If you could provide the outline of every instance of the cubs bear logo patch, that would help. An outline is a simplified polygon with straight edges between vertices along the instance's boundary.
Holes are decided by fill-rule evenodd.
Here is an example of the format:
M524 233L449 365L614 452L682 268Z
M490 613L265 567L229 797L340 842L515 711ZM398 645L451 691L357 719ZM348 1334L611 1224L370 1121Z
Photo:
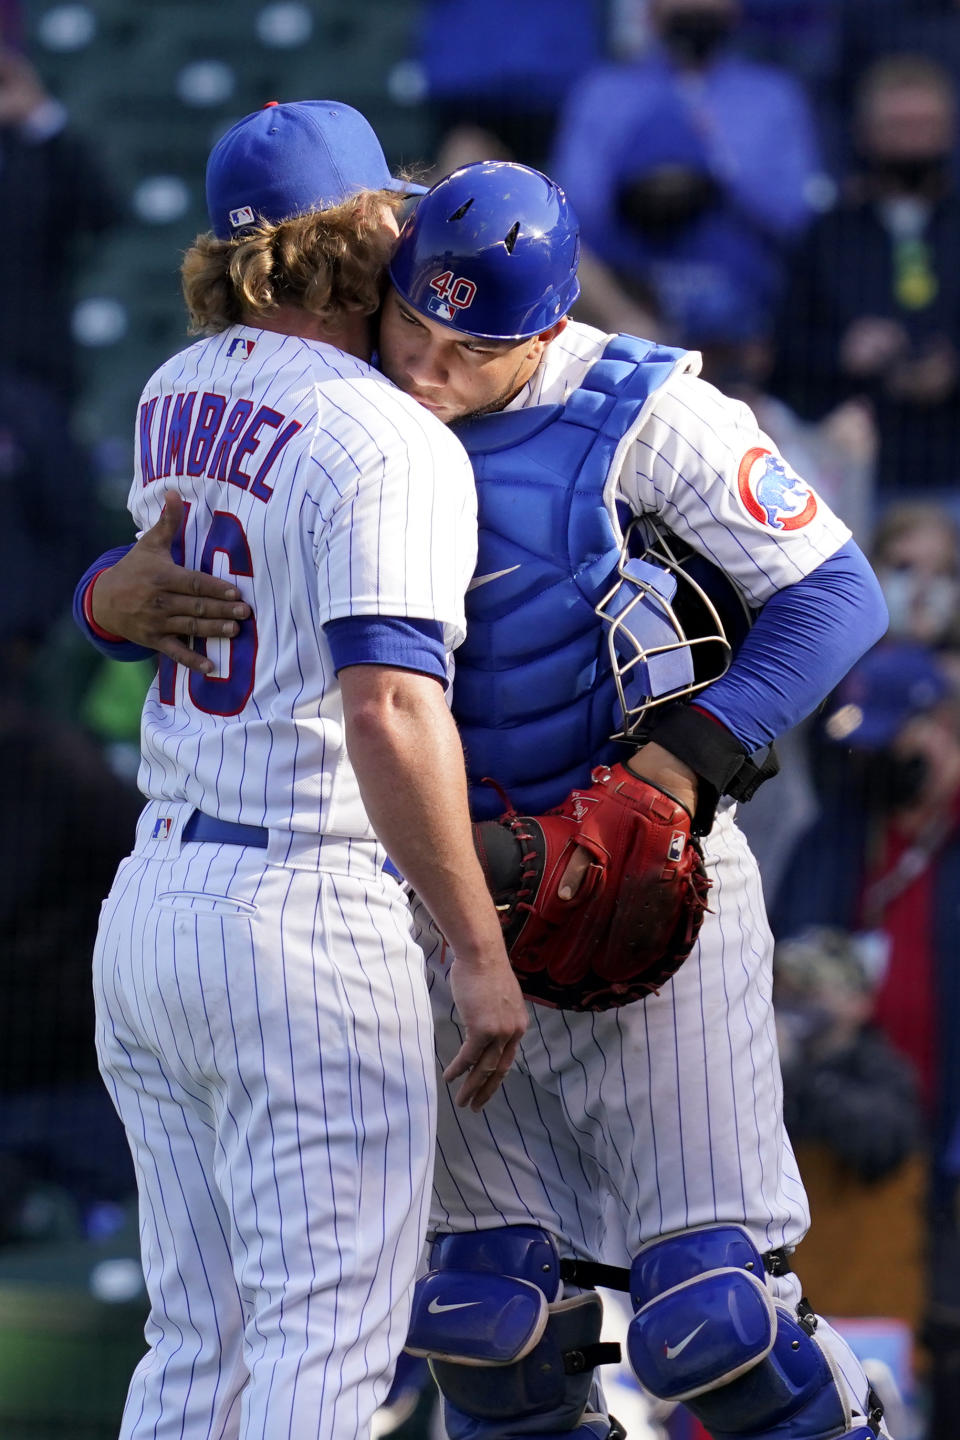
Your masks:
M812 520L817 510L817 498L806 483L779 457L760 447L753 447L744 454L738 470L737 487L740 501L749 515L759 523L776 530L790 531L802 528Z

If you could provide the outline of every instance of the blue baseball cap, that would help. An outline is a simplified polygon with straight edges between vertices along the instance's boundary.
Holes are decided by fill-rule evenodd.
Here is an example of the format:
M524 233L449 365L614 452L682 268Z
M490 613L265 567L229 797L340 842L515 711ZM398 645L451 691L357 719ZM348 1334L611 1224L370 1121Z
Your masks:
M828 739L860 749L879 750L887 748L909 720L934 708L951 693L949 683L933 652L922 646L904 643L881 643L868 653L851 671L837 689L831 709L823 722Z
M207 207L214 232L221 239L230 239L261 222L273 223L340 204L361 190L387 190L422 195L427 188L392 177L377 135L360 112L341 102L326 99L282 103L272 101L237 122L215 145L208 159L206 174Z

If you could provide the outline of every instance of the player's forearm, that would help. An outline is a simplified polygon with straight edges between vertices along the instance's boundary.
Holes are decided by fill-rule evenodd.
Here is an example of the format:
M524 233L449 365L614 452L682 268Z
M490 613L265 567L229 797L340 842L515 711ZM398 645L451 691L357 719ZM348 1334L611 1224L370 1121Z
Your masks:
M93 604L94 585L98 578L131 550L132 546L116 547L100 556L85 572L75 589L73 604L73 614L75 622L87 640L111 659L134 661L152 657L153 651L127 639L117 630L111 631L109 626L104 625Z
M429 677L365 664L340 671L345 705L347 747L372 824L395 864L422 898L460 960L484 964L504 956L501 928L472 843L462 749L440 685Z

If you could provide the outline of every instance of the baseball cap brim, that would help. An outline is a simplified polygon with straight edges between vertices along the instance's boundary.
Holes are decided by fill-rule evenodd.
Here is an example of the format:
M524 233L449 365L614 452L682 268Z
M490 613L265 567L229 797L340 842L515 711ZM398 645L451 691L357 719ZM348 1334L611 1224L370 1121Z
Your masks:
M429 187L397 177L391 177L390 181L381 188L412 196L420 196L427 193Z

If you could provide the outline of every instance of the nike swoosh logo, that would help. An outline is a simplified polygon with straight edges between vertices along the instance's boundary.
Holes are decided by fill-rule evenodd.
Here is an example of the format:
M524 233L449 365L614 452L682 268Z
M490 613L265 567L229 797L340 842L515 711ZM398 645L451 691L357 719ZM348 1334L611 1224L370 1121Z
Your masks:
M467 586L468 591L478 588L515 571L521 567L518 563L516 565L480 576L475 576Z
M481 1301L471 1302L442 1303L435 1298L429 1302L427 1309L429 1314L439 1314L463 1308L468 1308L482 1303Z
M664 1348L665 1357L669 1360L675 1358L684 1350L706 1325L706 1320L699 1325L674 1347L667 1345Z

